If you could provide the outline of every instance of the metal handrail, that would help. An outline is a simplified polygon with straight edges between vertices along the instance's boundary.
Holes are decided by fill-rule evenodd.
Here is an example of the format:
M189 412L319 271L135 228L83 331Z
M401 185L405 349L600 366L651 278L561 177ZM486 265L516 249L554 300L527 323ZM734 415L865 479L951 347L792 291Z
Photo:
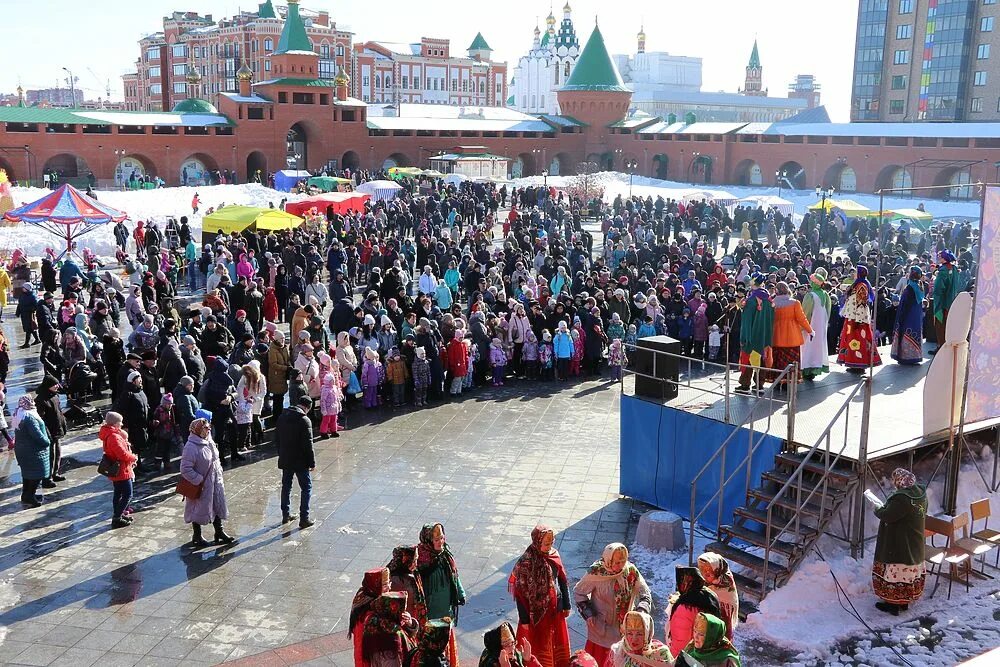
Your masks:
M855 386L786 482L773 496L766 506L767 520L765 530L764 561L762 575L762 589L766 591L769 560L771 549L794 522L794 534L797 539L800 535L801 510L822 487L820 506L820 523L824 518L830 472L835 464L839 462L847 445L850 406L860 390L870 382L866 377ZM825 461L823 473L806 497L802 499L802 484L806 466L825 441ZM783 499L794 483L796 487L795 510L792 517L780 529L772 530L772 514L779 500ZM831 434L841 416L846 414L843 442L831 461L830 445Z
M694 532L696 523L717 499L719 515L716 528L720 531L722 507L722 494L728 484L746 464L747 470L746 479L747 491L749 491L750 477L750 461L769 431L773 410L767 412L767 425L755 442L754 425L757 406L764 400L773 401L773 394L776 387L780 386L782 381L790 377L797 377L798 371L797 364L791 364L785 367L767 390L756 398L743 421L735 426L730 434L691 480L691 505L689 525L689 562L694 563ZM720 482L716 492L705 502L701 511L696 511L697 487L698 482L717 457L720 459ZM726 477L725 461L726 451L730 443L736 436L741 434L741 429L749 423L749 444L746 456L736 467L730 477Z

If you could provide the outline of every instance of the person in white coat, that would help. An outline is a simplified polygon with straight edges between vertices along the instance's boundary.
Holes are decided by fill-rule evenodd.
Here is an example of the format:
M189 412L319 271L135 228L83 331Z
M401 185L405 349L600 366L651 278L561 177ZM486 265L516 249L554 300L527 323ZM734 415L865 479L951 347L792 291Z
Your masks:
M437 281L434 275L433 275L431 266L427 265L423 267L423 272L420 276L418 284L418 289L420 293L433 297L436 291L437 285Z
M820 375L829 371L829 351L826 333L831 311L831 298L826 290L827 272L820 266L810 277L810 289L803 298L802 306L804 313L816 335L807 338L801 347L801 373L805 380L812 381Z

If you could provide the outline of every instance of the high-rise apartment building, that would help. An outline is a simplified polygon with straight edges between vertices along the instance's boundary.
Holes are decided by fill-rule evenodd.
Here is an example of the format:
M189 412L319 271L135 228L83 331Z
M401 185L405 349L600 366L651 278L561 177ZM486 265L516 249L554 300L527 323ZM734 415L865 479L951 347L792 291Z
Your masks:
M1000 5L997 0L859 0L851 113L851 121L995 121L1000 119Z

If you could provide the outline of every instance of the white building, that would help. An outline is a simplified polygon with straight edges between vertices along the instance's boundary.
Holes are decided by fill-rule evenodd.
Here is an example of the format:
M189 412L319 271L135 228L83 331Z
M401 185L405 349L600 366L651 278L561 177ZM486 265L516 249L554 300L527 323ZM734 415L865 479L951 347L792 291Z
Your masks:
M528 54L520 59L514 70L507 105L522 112L558 114L559 109L555 91L568 80L579 56L581 48L572 21L569 2L563 7L563 19L557 31L555 18L551 12L546 20L547 27L544 35L535 27L532 47Z

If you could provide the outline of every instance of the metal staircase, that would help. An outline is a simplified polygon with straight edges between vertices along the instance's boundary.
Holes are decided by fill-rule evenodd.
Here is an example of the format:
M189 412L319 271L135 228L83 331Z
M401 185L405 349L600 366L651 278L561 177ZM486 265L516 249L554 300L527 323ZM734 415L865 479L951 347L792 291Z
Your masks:
M847 501L850 506L851 523L854 523L856 496L861 478L858 472L865 464L841 459L848 442L848 430L852 401L869 386L867 379L859 382L847 396L840 408L810 448L798 447L788 437L785 450L774 457L775 468L762 474L761 485L750 486L750 466L753 454L764 438L755 438L752 420L749 425L750 443L746 457L737 468L737 472L746 467L746 504L735 509L732 523L722 524L721 495L725 487L736 475L723 479L716 494L696 514L695 509L696 488L701 472L692 482L692 521L690 525L690 559L694 559L694 525L717 497L719 504L718 539L705 547L741 567L734 574L741 596L759 602L772 590L784 584L807 555L815 541L830 528L831 522ZM718 457L725 468L725 449L730 445L728 438L708 463ZM862 416L862 439L866 437L868 397L866 393L865 411ZM838 433L843 426L843 437Z

